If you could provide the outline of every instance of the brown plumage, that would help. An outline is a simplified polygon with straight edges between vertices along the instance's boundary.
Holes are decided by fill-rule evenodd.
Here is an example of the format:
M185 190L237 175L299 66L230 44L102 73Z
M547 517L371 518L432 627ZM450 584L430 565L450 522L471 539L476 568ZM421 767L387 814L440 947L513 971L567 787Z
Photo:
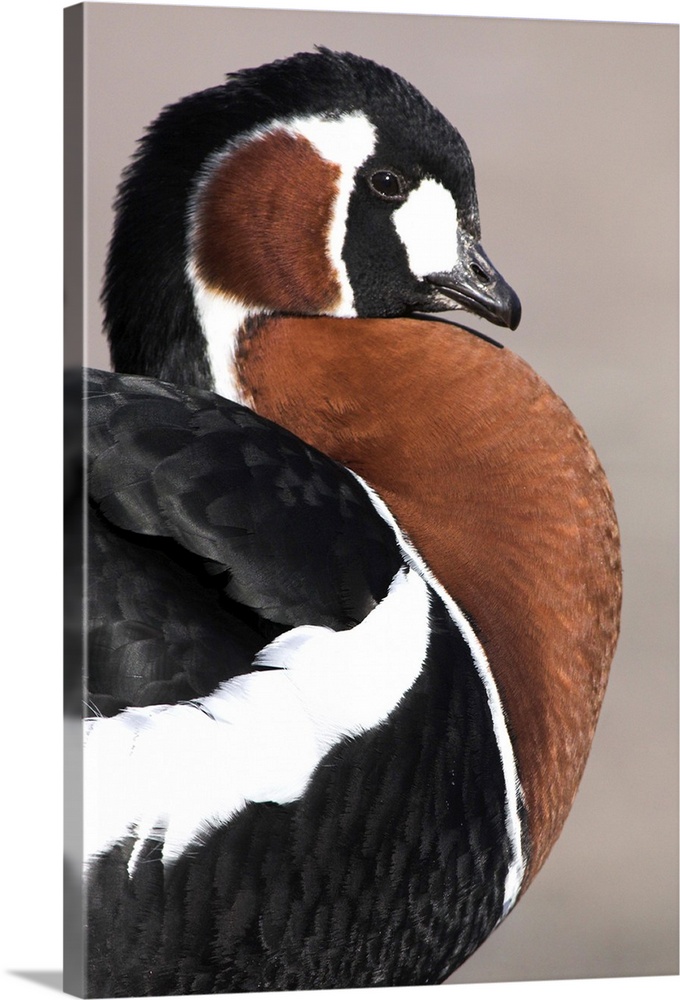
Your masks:
M581 777L593 736L619 631L621 576L618 528L609 485L584 432L560 397L516 354L448 324L407 319L392 320L275 318L259 322L242 341L238 367L244 391L258 412L278 422L362 476L381 495L440 581L471 617L486 648L511 726L529 818L531 857L524 889L539 869L563 826Z
M331 310L340 294L340 288L319 248L326 245L339 168L320 157L307 139L279 130L251 140L230 154L208 177L201 189L194 218L196 267L201 280L212 290L235 298L246 306L313 313Z

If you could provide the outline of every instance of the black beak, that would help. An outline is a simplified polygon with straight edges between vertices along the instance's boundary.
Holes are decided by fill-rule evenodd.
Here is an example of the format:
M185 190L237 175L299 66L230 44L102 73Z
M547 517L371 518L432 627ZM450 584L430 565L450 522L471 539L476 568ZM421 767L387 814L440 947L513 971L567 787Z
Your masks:
M480 245L469 241L461 241L459 248L459 260L451 272L429 274L426 280L432 284L445 296L451 299L461 307L494 323L515 330L521 319L521 303L515 292L495 268Z

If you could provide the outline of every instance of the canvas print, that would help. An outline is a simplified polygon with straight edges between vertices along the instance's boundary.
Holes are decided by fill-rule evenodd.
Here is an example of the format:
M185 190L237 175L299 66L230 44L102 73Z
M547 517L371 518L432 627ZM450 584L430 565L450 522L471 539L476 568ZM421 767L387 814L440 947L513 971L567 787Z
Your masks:
M66 702L82 752L80 831L67 875L76 887L73 990L92 997L207 994L439 984L448 981L527 900L567 821L589 757L621 630L622 564L617 490L582 417L514 340L526 313L517 240L482 237L489 216L472 135L411 76L399 49L391 60L362 41L355 14L351 47L342 20L305 24L289 13L293 42L269 40L256 61L232 44L220 73L186 88L167 78L110 191L111 212L93 308L102 320L81 367L67 371L67 571L73 603ZM86 67L106 23L166 26L156 50L183 59L177 14L85 4L66 21ZM237 31L236 11L183 11Z

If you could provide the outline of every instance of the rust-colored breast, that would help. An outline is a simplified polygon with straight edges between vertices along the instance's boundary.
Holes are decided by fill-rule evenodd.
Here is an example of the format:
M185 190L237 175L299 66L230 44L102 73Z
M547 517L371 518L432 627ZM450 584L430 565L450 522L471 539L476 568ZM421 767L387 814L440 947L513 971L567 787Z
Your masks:
M209 288L235 298L248 307L281 311L318 313L331 310L341 294L338 280L328 256L328 237L337 190L339 167L321 158L309 141L281 129L261 135L225 155L203 183L198 196L194 216L193 251L198 275Z
M527 804L532 852L526 885L540 867L560 831L573 800L591 744L618 635L621 593L618 529L609 486L591 446L567 407L519 357L447 324L406 320L270 319L241 345L240 373L255 409L358 472L380 493L442 583L472 619L485 646L507 712Z

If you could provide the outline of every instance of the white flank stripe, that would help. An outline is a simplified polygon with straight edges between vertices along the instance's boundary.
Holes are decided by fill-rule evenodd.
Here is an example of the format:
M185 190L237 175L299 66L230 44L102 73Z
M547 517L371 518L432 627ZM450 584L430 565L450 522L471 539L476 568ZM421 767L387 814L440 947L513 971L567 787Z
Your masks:
M397 573L384 600L355 628L339 632L310 625L294 629L263 649L256 661L279 669L239 676L221 685L214 694L187 704L130 709L114 717L91 719L86 724L85 757L85 856L89 861L129 835L137 840L128 868L132 874L142 843L148 836L163 842L163 861L175 859L208 828L224 824L249 802L292 802L302 795L316 767L332 745L383 723L418 677L425 659L429 637L429 599L427 585L418 573L405 568Z
M522 835L520 809L523 794L520 783L513 749L509 734L502 704L489 663L483 648L462 610L439 582L412 544L403 533L388 507L376 492L356 473L352 473L367 492L377 512L392 528L405 559L428 584L441 599L469 647L478 674L484 685L492 718L493 729L499 752L506 789L506 829L512 852L512 859L506 876L504 902L502 916L506 915L516 902L522 884L526 863L522 849Z
M429 274L453 270L458 257L458 220L456 204L450 192L439 182L429 178L423 180L407 199L393 214L393 221L398 235L406 250L412 273L421 278Z

